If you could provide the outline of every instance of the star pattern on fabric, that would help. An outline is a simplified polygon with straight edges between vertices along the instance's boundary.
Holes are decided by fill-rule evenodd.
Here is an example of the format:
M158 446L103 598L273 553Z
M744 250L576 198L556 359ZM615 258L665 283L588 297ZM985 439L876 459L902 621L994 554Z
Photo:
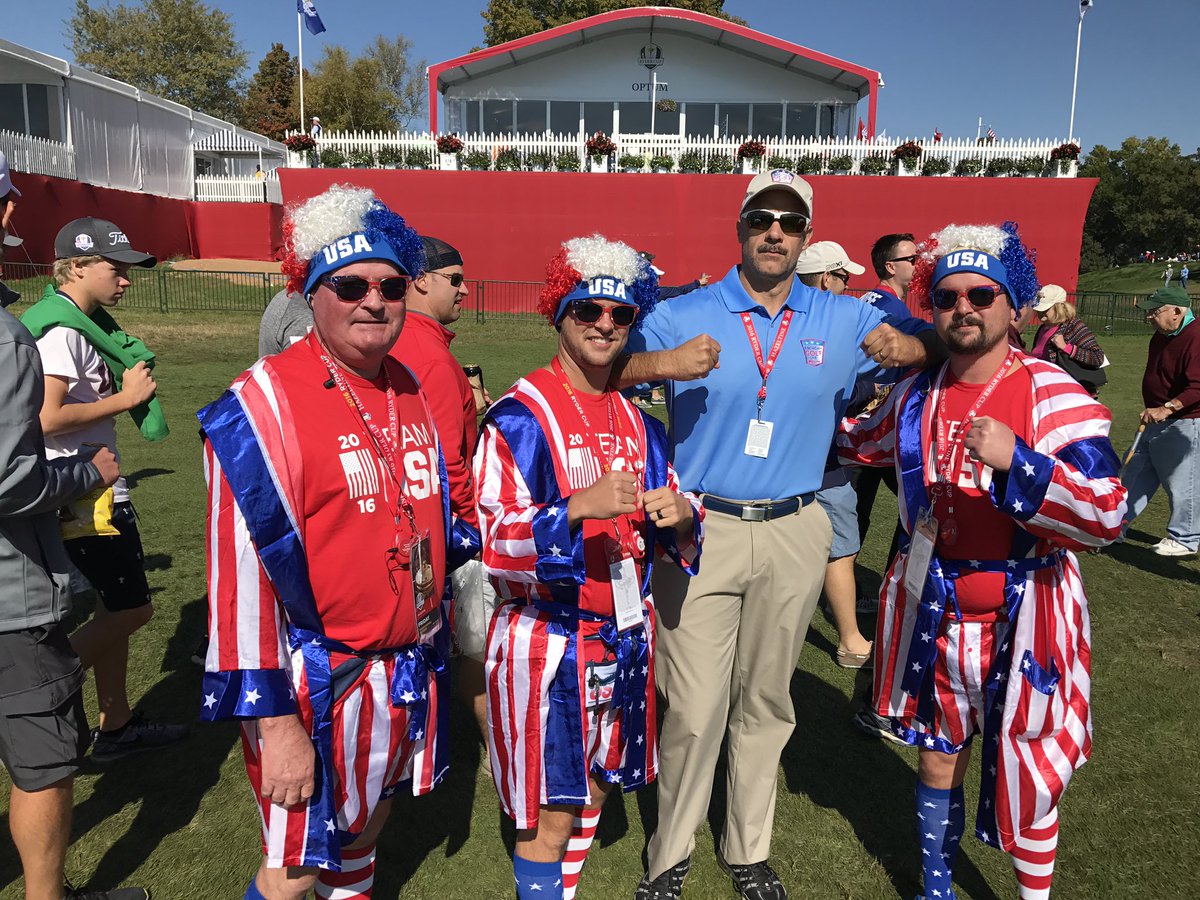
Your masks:
M1018 499L1013 501L1012 506L1014 512L1023 512L1024 506L1021 500Z
M327 833L334 833L336 830L335 822L332 818L324 820L325 829Z
M1031 477L1035 474L1035 468L1030 462L1025 462L1022 467L1024 474Z
M244 701L252 705L256 704L261 697L257 689L252 689L248 691L247 690Z
M559 506L555 505L556 506L550 506L547 510L547 515L553 518L557 518L561 510Z
M548 549L555 558L558 558L562 556L562 550L556 544L552 544Z
M210 709L217 704L217 699L215 694L205 694L204 699L204 705L206 709Z

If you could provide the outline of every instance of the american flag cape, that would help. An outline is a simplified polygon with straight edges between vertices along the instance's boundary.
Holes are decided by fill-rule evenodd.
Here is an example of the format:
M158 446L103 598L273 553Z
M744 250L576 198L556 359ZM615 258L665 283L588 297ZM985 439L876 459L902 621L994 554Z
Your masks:
M490 626L488 660L493 764L500 800L519 827L532 827L540 804L584 805L589 799L579 621L606 619L600 635L617 658L618 676L612 703L622 710L623 763L619 772L596 773L629 792L652 781L657 767L652 612L649 590L653 553L648 555L641 587L646 613L643 626L618 634L613 620L580 608L580 589L587 581L581 527L572 535L566 513L571 488L568 439L554 409L566 396L556 376L542 369L521 380L492 407L484 421L474 463L484 566L500 597L510 602L498 610ZM679 486L668 460L665 428L618 395L615 414L634 431L644 454L644 489ZM690 574L698 572L703 512L690 496L695 512L692 559L688 562L677 545L673 528L659 530L647 520L646 540ZM493 678L497 649L511 662Z
M1055 808L1072 774L1090 757L1092 730L1090 711L1090 622L1084 590L1074 550L1101 547L1117 537L1126 504L1126 491L1118 479L1119 461L1108 439L1112 414L1055 365L1019 353L1017 362L1028 370L1033 396L1032 448L1018 437L1009 473L994 472L990 489L992 501L1018 524L1009 560L932 559L920 602L911 603L904 586L907 553L899 553L885 581L878 624L875 693L878 712L904 723L924 719L933 703L933 664L937 631L943 615L955 608L954 579L961 570L1005 572L1003 606L1009 626L987 671L980 796L975 833L981 841L1010 851L1029 828ZM933 372L907 377L869 419L844 421L836 443L843 462L871 465L894 464L904 490L899 514L906 535L929 502L927 487L935 478L934 463L925 453L938 401ZM939 746L931 734L923 739L925 747Z
M223 532L215 522L209 533L210 595L217 577L236 580L237 608L211 617L210 644L236 644L236 648L221 647L237 657L237 668L204 672L201 719L209 721L299 714L312 735L316 758L314 795L308 806L302 865L341 870L341 846L347 838L327 826L337 818L334 798L332 716L334 697L329 652L356 652L325 635L309 580L300 497L303 479L291 406L268 356L243 373L220 398L197 413L205 440L205 475L212 492L228 488L236 505L233 520ZM445 622L432 641L371 654L395 656L389 694L393 707L408 706L413 753L413 793L426 793L442 780L448 768L449 682L449 629ZM444 523L450 523L448 478L439 445L438 458ZM403 366L389 359L393 384L414 376ZM216 572L218 557L226 558L232 571ZM426 417L434 434L432 419L426 406ZM436 702L429 704L430 688Z

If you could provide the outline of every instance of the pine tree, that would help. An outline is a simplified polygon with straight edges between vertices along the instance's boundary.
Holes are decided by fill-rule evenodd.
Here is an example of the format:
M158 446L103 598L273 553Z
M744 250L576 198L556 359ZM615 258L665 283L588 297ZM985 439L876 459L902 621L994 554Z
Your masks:
M270 50L261 61L255 74L251 80L241 112L240 123L244 127L277 140L282 140L288 130L301 127L295 105L296 59L287 52L282 43L273 43Z

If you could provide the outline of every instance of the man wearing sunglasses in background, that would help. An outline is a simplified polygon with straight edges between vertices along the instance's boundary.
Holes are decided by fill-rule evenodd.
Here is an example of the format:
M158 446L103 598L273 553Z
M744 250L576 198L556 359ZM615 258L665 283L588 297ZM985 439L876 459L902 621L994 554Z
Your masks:
M1118 535L1127 499L1108 434L1112 415L1061 369L1010 347L1006 331L1021 307L1033 301L1038 287L1033 267L1014 230L983 226L951 226L933 238L937 262L928 280L936 330L948 349L948 363L903 379L880 408L862 420L846 420L837 442L842 460L862 465L893 466L901 483L901 517L907 537L885 583L874 665L877 713L890 719L894 735L920 750L915 804L926 900L953 900L952 871L965 826L963 782L974 735L980 734L981 785L975 832L983 842L1011 853L1022 900L1042 900L1049 896L1058 832L1057 804L1070 775L1091 754L1090 645L1087 605L1077 561L1070 551L1104 546Z
M442 506L447 493L434 421L415 377L387 355L404 326L409 273L420 273L425 261L419 236L366 189L337 185L288 212L283 267L290 289L310 298L314 331L284 351L259 360L218 400L200 412L208 493L208 580L210 636L200 707L203 720L240 719L247 773L260 806L264 857L244 896L250 900L299 900L315 888L318 897L370 897L374 874L375 844L397 790L409 778L413 794L428 794L445 776L449 635L441 603L449 527Z
M648 871L636 893L647 900L679 897L691 860L695 831L706 818L717 759L724 739L728 741L728 791L726 824L718 855L742 897L752 900L781 900L787 893L769 863L779 758L796 724L789 685L823 581L831 543L829 518L812 499L820 487L835 429L857 379L887 366L920 365L927 358L924 344L882 323L882 313L852 298L822 294L796 280L795 267L812 234L813 197L810 185L791 171L776 170L756 176L749 184L735 224L742 258L721 281L688 294L688 302L659 304L629 340L631 355L615 380L622 386L673 379L667 382L673 456L683 489L704 495L708 547L715 562L690 581L665 567L656 570L654 595L660 610L659 688L668 705L662 730L658 828L648 846Z
M449 348L456 334L448 328L460 318L463 299L467 296L462 255L456 248L437 238L422 236L425 270L410 282L405 300L406 310L405 326L390 355L410 368L419 380L433 415L446 467L453 529L450 553L462 563L453 574L454 632L460 653L456 685L459 696L473 710L484 741L487 733L486 699L484 694L483 665L487 629L495 606L495 593L482 574L482 563L476 558L480 547L471 464L478 432L475 396L465 372Z

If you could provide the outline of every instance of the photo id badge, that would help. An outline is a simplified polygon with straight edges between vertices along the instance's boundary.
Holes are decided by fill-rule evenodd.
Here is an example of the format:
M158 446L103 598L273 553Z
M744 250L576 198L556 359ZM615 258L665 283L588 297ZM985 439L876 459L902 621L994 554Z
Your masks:
M919 602L922 596L928 573L938 531L938 525L931 508L923 511L919 516L911 538L905 570L904 583L907 596L910 600Z
M643 610L636 565L633 559L627 557L609 565L616 621L618 630L623 631L641 624L643 620Z
M438 631L441 626L440 597L436 594L434 572L430 552L430 537L427 529L409 544L410 574L416 621L420 640L424 640Z
M749 423L744 453L749 456L761 458L767 458L773 429L773 422L752 418Z

